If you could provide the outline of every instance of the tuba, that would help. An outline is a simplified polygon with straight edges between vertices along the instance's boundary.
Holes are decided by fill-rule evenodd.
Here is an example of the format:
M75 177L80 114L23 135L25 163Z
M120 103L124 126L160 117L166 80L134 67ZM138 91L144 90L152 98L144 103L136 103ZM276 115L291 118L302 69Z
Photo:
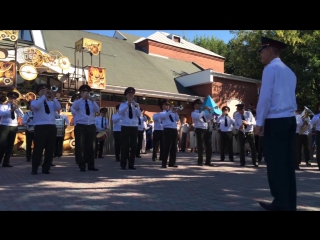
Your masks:
M306 119L311 116L314 116L315 115L310 109L305 106L304 105L304 109L302 113L301 114L301 118L303 122L303 124L300 128L299 133L300 135L304 133L305 131L309 129L309 123Z

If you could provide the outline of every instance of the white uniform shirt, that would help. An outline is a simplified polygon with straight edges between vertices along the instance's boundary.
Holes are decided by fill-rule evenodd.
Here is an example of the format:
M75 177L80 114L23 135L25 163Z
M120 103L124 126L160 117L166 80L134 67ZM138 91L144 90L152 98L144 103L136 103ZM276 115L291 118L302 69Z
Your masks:
M221 115L221 117L220 115L216 121L218 124L219 122L221 132L231 132L234 128L235 124L235 120L231 118L229 117L231 116L227 116ZM225 126L225 118L227 118L227 126Z
M153 115L154 126L154 130L161 130L162 132L163 128L162 122L160 116L161 113L158 113Z
M56 125L56 120L55 122L56 116L56 111L58 111L61 109L61 105L59 101L55 98L51 101L47 100L46 96L42 95L40 98L31 101L30 108L33 111L34 115L33 121L34 125L48 125L46 124L52 125ZM50 110L50 112L48 115L45 111L45 107L44 102L45 100Z
M121 116L122 122L122 126L125 126L138 127L138 116L141 116L141 111L139 107L137 108L132 107L132 119L129 118L129 110L128 101L125 102L120 104L119 109L119 115Z
M174 113L170 110L168 111L165 110L160 114L160 118L162 122L163 128L171 128L179 130L176 128L178 127L177 122L179 121L179 117L178 113ZM173 121L172 122L169 116L171 116Z
M113 127L113 131L121 131L121 117L118 113L114 113L112 116Z
M24 116L22 121L22 125L26 125L28 130L28 127L33 126L34 126L34 124L33 119L30 118L34 116L34 115L32 111L30 109L29 111L24 113ZM28 123L29 118L30 120Z
M73 104L71 108L72 109L75 111L74 119L74 123L77 124L91 125L95 124L96 113L100 111L100 107L98 106L97 102L89 100L87 100L90 111L90 115L86 115L85 100L82 98L73 102ZM76 116L76 120L75 118Z
M188 133L189 129L189 124L187 123L183 124L182 123L181 129L182 133Z
M290 117L295 116L295 112L297 108L295 92L297 79L295 75L292 70L283 63L279 58L275 58L263 69L262 83L259 97L259 101L256 110L257 126L263 126L265 119L272 118L279 118Z
M315 125L315 127L316 131L320 131L320 113L315 115L314 115L312 119L311 120L311 124L314 125Z
M245 130L245 132L252 132L254 130L254 126L256 126L256 121L251 112L249 111L244 111L244 114L243 114L245 121L249 122L248 123L247 128L243 130ZM239 131L239 129L242 124L242 116L239 112L238 114L235 114L235 126ZM241 131L243 131L242 129ZM221 125L220 126L221 128Z
M194 123L194 127L197 128L204 129L208 129L208 124L207 122L211 121L212 118L213 120L213 114L211 113L205 113L205 111L195 110L191 113L191 117ZM205 120L204 122L203 118L204 116Z
M147 120L148 119L144 116L140 116L138 119L138 131L142 131L146 129L146 124L145 124ZM139 123L139 119L140 117L140 121Z
M14 111L15 119L12 119L11 116L11 104L9 103L5 104L0 105L0 109L1 125L12 126L18 126L18 117L24 118L24 114L23 111L19 108Z
M109 122L107 118L101 116L97 116L95 120L95 124L97 129L97 132L100 132L104 130L104 131L108 131L109 127Z

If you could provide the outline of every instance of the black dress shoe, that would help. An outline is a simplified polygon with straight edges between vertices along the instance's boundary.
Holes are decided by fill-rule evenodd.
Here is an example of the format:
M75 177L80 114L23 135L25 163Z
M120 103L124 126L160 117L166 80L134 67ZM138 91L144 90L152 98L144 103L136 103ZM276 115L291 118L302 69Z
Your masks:
M162 165L161 168L167 168L167 166L166 165Z
M80 168L81 173L82 172L85 172L87 170L84 168Z
M197 163L198 166L203 166L203 164L201 163Z
M31 174L33 175L37 175L37 172L36 171L32 171Z
M2 167L13 167L13 166L9 164L4 164L6 165L2 165Z
M51 164L51 166L57 166L55 164Z
M105 158L103 156L99 156L99 158Z
M224 161L224 159L220 159L220 161Z
M309 165L313 165L309 162L310 161L306 162L306 165L311 166Z
M31 162L31 160L26 160L26 162Z
M210 166L215 166L211 163L205 163L205 165Z
M259 165L257 164L253 164L254 167L259 167Z
M141 156L136 156L136 158L141 158Z
M51 173L47 170L42 170L42 173L46 174L50 174Z
M275 211L275 209L272 204L269 203L259 202L260 206L267 210L268 211Z
M156 158L152 158L152 161L156 161Z
M94 168L88 168L89 171L98 171L100 169Z
M128 169L132 170L136 170L136 168L134 167L128 167Z
M126 167L121 167L121 170L126 170Z
M177 168L179 166L177 165L168 165L168 167L173 167Z

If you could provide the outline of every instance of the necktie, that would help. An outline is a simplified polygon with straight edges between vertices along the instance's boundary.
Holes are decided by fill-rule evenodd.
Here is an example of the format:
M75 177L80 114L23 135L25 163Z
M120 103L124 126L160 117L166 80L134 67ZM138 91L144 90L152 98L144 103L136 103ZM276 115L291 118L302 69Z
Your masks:
M129 118L132 119L133 117L131 103L129 106Z
M225 115L225 127L229 126L228 125L227 121L227 117Z
M139 123L139 125L141 125L141 121L140 117L138 117Z
M14 120L15 118L15 116L14 111L11 111L11 119ZM12 104L11 107L12 109Z
M50 112L50 110L46 101L45 99L44 104L46 114L49 114Z
M103 116L101 119L101 127L103 130Z
M242 115L242 120L245 120L244 115ZM247 127L247 125L244 125L245 130Z
M204 116L202 116L203 121L206 122L206 120ZM201 111L200 112L201 114Z
M172 117L170 113L169 116L169 117L172 122L174 122L173 118Z
M90 115L90 111L89 107L88 102L86 99L85 101L86 115Z

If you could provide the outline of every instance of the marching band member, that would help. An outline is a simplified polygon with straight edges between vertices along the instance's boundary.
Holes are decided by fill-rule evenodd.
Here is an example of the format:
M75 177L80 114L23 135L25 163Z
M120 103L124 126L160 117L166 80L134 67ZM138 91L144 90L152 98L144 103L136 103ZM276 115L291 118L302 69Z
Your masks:
M211 120L212 124L212 137L211 135L212 142L212 147L213 153L219 153L220 151L220 124L216 121L220 115L213 114L213 119Z
M304 107L300 105L297 110L296 121L297 119L297 128L298 132L296 132L296 161L296 170L300 170L299 164L301 164L302 152L302 146L303 148L304 156L306 164L307 165L311 165L310 160L310 159L309 136L308 136L312 129L312 126L310 122L310 117L308 116L303 119L302 112L303 114Z
M146 137L145 133L146 127L146 123L145 123L147 120L146 116L144 116L144 113L142 109L140 107L141 115L137 117L138 119L138 130L137 143L136 154L136 158L141 158L141 153L143 149L145 153L145 149L146 141L145 142ZM143 142L144 139L144 144Z
M121 144L121 117L119 114L119 109L120 105L119 103L116 107L116 114L115 112L112 116L113 128L114 146L115 150L115 154L116 162L120 162Z
M76 112L72 107L73 102L81 98L80 94L74 94L73 96L72 94L71 100L72 104L69 105L70 107L69 113L70 111L72 115L72 118L70 122L70 125L75 127L76 126L77 120ZM78 164L77 157L75 154L75 160L76 164ZM74 136L76 140L76 133L74 130ZM75 152L78 151L76 150L77 146L75 144Z
M250 111L245 111L244 108L244 104L236 104L237 108L238 114L235 114L235 127L239 130L238 132L238 136L240 152L240 166L245 166L245 145L246 141L248 141L251 151L252 164L256 167L258 167L258 164L255 144L254 140L254 136L253 129L256 124L256 123L255 119Z
M121 159L120 166L122 170L125 170L128 164L128 169L135 170L137 169L134 167L137 148L138 124L138 118L141 114L140 107L138 103L134 102L134 98L135 90L133 87L129 87L123 92L127 99L127 101L120 104L119 109L119 114L122 120L121 125ZM128 163L127 161L128 158Z
M96 138L96 133L95 118L96 114L100 109L97 103L88 93L93 89L88 85L81 85L79 88L81 98L73 102L72 109L75 113L74 118L76 115L75 128L75 146L76 144L75 153L76 161L78 165L81 172L86 172L86 164L88 170L95 171L99 171L95 166L94 149Z
M154 114L153 117L154 122L153 141L153 146L152 161L156 161L158 149L160 150L159 159L161 161L162 161L164 157L164 137L162 121L161 122L160 114L166 110L166 105L162 105L161 104L160 109L162 112Z
M45 151L44 161L42 165L42 173L46 174L50 174L50 168L52 163L55 141L57 133L56 123L55 121L56 111L61 110L61 105L59 101L55 98L53 92L48 90L51 87L46 84L39 84L37 87L37 91L39 98L35 100L31 101L30 109L33 111L34 115L33 121L35 125L34 130L34 147L32 159L32 175L37 175L37 170L42 158L43 150Z
M205 148L206 158L205 165L210 166L216 166L211 163L212 151L212 145L211 134L208 129L208 124L207 122L211 120L213 116L209 107L205 106L202 112L200 109L203 102L201 99L196 99L193 103L194 108L195 110L191 113L191 117L194 123L196 136L197 140L197 148L198 158L197 163L199 166L203 166L203 154L204 150L203 148L205 144ZM205 110L208 110L209 113L205 113Z
M100 109L100 116L97 116L95 119L96 130L97 130L96 134L100 133L102 131L106 131L107 135L108 134L109 126L109 122L107 118L107 107L106 109L105 107ZM105 139L101 140L98 140L98 138L96 138L95 153L95 158L99 157L100 158L104 158L103 155L103 149L105 141Z
M313 118L311 120L311 124L314 125L315 125L316 133L316 157L319 170L320 170L320 102L318 102L316 108L319 113L313 116Z
M164 153L162 161L162 168L166 168L167 166L168 156L169 160L168 167L178 167L176 164L177 143L178 139L178 134L177 123L179 120L179 116L174 106L170 106L170 102L167 100L162 100L161 105L162 105L162 109L165 109L159 116L162 122L164 134Z
M58 157L59 159L62 155L63 151L63 146L64 136L56 136L55 146L53 158ZM61 108L58 112L57 110L56 119L62 119L64 128L65 130L69 125L70 123L68 118L65 114L61 114ZM54 166L54 164L51 165Z
M25 115L24 116L22 121L22 125L26 125L26 133L25 131L26 137L26 158L27 162L31 162L32 156L32 144L34 141L34 125L33 116L34 116L33 112L30 108L30 102L28 102L27 109L28 110L30 110L23 114Z
M11 91L7 93L8 100L9 99L7 103L0 105L0 115L1 119L0 132L1 133L0 138L0 164L3 161L2 167L13 167L10 164L10 158L12 155L12 151L14 143L18 129L18 117L23 118L24 114L17 104L16 100L19 96L18 92Z
M227 115L230 111L230 109L228 106L224 106L223 108L222 106L222 115L217 119L217 123L219 123L221 131L220 136L220 147L221 150L220 155L220 161L224 161L225 157L225 152L227 149L229 156L229 160L234 163L233 152L233 130L235 123L234 119Z

